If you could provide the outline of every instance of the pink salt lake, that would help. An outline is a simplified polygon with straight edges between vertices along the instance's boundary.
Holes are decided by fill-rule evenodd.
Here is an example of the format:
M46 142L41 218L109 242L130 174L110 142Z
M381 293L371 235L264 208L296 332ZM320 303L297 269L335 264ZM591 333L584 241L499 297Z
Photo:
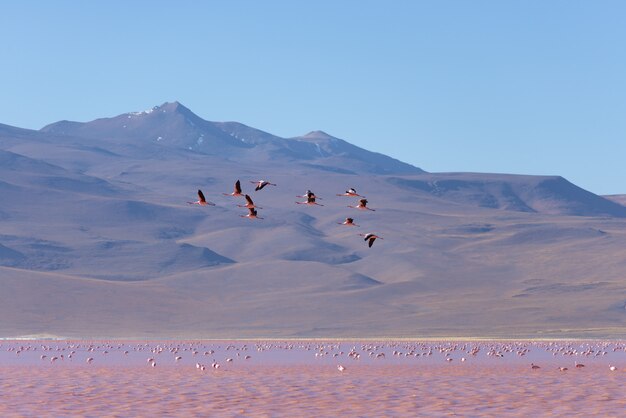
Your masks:
M342 416L623 416L626 409L626 342L606 341L510 342L429 342L209 341L98 341L0 340L0 417L108 416L113 417L146 416L243 416L273 417L280 416L331 417Z

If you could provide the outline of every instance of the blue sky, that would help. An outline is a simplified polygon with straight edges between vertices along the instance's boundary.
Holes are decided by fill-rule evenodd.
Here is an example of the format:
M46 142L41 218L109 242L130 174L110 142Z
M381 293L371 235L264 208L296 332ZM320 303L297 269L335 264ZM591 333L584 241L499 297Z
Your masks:
M144 109L176 99L205 119L217 121L234 120L287 138L319 129L368 149L386 154L431 171L466 171L561 175L580 186L599 194L626 193L626 3L621 1L313 1L110 1L103 2L27 0L0 5L0 123L35 129L61 119L83 121Z

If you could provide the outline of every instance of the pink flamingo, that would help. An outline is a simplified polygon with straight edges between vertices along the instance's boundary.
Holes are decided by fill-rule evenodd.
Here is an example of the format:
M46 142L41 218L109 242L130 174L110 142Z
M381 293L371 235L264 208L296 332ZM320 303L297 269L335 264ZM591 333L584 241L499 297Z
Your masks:
M256 209L252 207L250 207L249 209L248 207L249 213L246 215L238 215L241 217L245 217L251 219L265 219L260 217L259 216L258 218Z
M307 191L305 194L296 196L296 197L307 198L307 199L312 198L316 199L323 200L323 199L316 196L315 193L310 190L307 190Z
M353 188L349 188L345 193L341 194L337 194L337 196L358 197L364 197L357 193L355 189Z
M231 193L223 193L223 195L230 196L242 196L242 191L240 183L240 180L237 180L234 186L234 191Z
M268 181L262 180L260 180L256 182L255 181L251 181L251 183L256 184L255 191L258 191L262 189L266 186L269 185L276 186L276 184L272 183L271 183Z
M364 241L369 241L368 244L369 247L373 247L372 246L374 242L377 238L384 239L372 233L367 233L369 234L358 234L363 237L364 237Z
M250 208L254 208L263 209L260 207L256 206L252 200L249 195L245 194L245 199L247 203L244 205L236 205L239 207L244 207L250 209Z
M312 193L308 196L307 197L307 201L303 202L294 202L297 204L313 205L324 206L324 205L317 203L316 202L316 196Z
M345 219L344 222L338 222L338 224L343 225L350 226L354 226L359 227L359 225L355 224L353 218L348 217L348 218Z
M186 202L189 204L196 204L204 206L205 205L215 206L215 204L210 202L206 201L205 197L203 193L199 188L198 190L198 194L199 200L194 202Z
M365 198L359 200L359 204L356 206L354 206L348 205L348 207L357 209L362 210L367 210L374 211L376 210L367 207L367 203L368 203L367 199L363 199Z

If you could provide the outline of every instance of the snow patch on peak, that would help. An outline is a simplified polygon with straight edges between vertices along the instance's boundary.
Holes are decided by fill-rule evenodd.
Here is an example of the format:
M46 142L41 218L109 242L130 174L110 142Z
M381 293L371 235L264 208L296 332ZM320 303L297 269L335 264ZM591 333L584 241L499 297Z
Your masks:
M128 113L128 117L131 118L133 116L141 116L150 114L159 108L157 107L159 106L154 106L153 108L146 110L138 112L130 112Z

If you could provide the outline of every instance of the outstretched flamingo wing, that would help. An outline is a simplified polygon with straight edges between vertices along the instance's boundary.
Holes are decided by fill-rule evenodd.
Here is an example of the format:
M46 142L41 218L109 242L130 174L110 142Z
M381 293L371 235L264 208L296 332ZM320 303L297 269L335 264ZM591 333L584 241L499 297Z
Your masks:
M206 203L206 201L205 197L203 193L200 189L198 189L198 193L199 201L202 203Z

